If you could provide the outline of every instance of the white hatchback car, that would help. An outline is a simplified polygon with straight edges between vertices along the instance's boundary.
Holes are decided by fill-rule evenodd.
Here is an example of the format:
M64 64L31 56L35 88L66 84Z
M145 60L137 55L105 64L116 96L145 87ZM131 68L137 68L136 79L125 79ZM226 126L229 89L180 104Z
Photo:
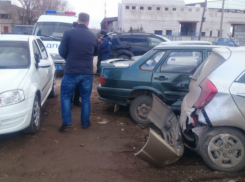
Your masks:
M0 108L0 134L3 134L15 132L23 130L27 133L37 133L40 128L40 123L41 107L45 102L48 96L53 97L55 96L55 69L53 61L49 54L48 54L44 45L38 37L33 36L11 35L0 35Z

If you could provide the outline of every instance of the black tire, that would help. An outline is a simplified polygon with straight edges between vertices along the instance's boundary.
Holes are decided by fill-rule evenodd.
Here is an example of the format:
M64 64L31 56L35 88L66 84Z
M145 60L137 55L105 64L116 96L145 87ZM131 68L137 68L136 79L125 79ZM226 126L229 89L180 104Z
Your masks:
M241 170L245 168L245 137L243 133L237 129L233 128L223 127L217 127L219 128L214 128L210 131L207 134L203 139L201 145L201 155L203 159L207 166L213 170L227 172L236 172Z
M29 134L33 134L37 133L40 129L41 123L41 107L40 100L36 94L35 99L33 105L32 115L30 124L24 131L24 133Z
M130 106L130 115L134 122L140 124L149 124L151 123L147 116L150 111L152 104L153 100L152 97L145 95L141 95L134 99Z
M118 58L127 59L129 60L131 58L127 55L123 54L123 55L118 56Z
M56 94L56 80L54 76L53 82L52 89L49 95L49 98L54 98Z

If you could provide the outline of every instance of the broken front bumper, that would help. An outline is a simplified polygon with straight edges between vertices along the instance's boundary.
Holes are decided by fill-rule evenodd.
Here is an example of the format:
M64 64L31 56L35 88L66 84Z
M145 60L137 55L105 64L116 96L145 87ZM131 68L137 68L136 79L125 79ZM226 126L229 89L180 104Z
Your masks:
M151 122L155 124L162 132L162 136L156 133L154 130L150 129L149 137L147 142L143 148L137 153L135 155L145 161L155 166L160 167L176 162L183 154L184 150L184 145L183 145L181 132L178 120L171 108L164 103L158 98L153 94L153 101L152 108L148 116Z

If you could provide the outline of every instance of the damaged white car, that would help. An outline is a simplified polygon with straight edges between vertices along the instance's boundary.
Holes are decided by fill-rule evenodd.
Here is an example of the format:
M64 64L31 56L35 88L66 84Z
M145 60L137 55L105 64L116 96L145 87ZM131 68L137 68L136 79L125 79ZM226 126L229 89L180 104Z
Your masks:
M245 48L218 48L213 50L212 54L197 70L191 78L192 80L189 87L189 92L185 97L182 104L180 118L177 118L168 106L155 96L153 98L153 106L148 118L161 130L161 134L151 129L148 140L144 147L135 155L149 163L159 167L176 162L183 154L184 146L193 150L199 154L203 159L207 166L214 170L226 172L235 172L244 169L245 165L245 158L244 154L245 150L245 62L243 59L245 56Z

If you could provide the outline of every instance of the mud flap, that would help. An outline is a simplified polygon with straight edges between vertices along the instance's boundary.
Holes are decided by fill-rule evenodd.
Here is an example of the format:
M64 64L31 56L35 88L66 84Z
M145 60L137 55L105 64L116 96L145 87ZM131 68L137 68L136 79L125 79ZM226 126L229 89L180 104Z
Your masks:
M152 108L148 116L151 122L161 130L163 137L156 133L154 130L150 129L149 137L147 142L143 148L137 153L135 155L145 161L149 163L158 167L162 167L169 164L176 162L183 154L184 150L184 145L183 145L181 132L178 120L171 108L161 101L157 96L153 95L153 101Z

